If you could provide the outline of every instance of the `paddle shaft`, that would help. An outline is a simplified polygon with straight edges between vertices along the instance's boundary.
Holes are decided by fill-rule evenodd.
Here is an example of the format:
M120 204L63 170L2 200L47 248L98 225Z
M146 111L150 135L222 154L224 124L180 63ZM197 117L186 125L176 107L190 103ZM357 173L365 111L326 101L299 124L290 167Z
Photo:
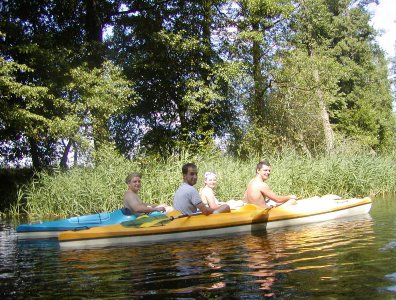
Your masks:
M171 220L187 217L199 215L202 215L202 212L198 212L190 215L189 214L185 214L177 216L173 216L169 217L170 220L173 221Z
M275 205L269 208L273 208L278 207L291 200L292 199L290 199L286 201L278 204L278 203ZM295 199L296 201L301 199L301 197L299 196L296 198Z

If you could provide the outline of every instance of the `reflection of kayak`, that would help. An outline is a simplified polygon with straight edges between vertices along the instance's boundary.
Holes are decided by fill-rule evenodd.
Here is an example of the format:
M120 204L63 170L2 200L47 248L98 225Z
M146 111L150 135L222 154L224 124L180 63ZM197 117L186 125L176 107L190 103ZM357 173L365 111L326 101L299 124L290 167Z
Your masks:
M268 209L263 209L251 204L246 205L229 213L215 214L207 216L199 215L184 217L169 217L163 214L162 219L146 218L147 221L140 219L119 224L72 232L64 232L59 235L60 246L65 248L99 246L126 244L136 244L146 242L157 242L169 240L186 239L232 233L255 231L264 231L268 229L322 221L368 213L372 204L370 198L358 199L330 200L320 200L314 199L299 200L297 205L284 206ZM178 213L173 211L170 215Z
M119 209L110 213L106 212L89 215L73 217L68 219L37 223L29 224L22 224L16 227L18 238L22 239L45 238L56 238L60 232L71 230L82 230L94 227L110 225L136 219L137 216L133 214L129 214L125 209Z

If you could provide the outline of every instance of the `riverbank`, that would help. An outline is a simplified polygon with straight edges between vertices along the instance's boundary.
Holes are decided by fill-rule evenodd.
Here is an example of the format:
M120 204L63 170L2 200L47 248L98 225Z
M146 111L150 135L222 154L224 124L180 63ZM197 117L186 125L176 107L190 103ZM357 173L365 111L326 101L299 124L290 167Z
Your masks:
M107 155L101 158L95 168L74 168L67 171L56 170L50 173L42 172L33 180L18 191L19 201L14 202L6 212L15 215L26 212L29 216L72 216L113 210L122 206L122 198L126 187L124 180L128 173L134 171L143 172L141 196L142 200L148 203L164 203L171 204L174 192L182 181L181 166L187 162L195 162L199 168L198 189L203 185L203 175L207 170L218 174L218 187L216 193L219 200L242 199L247 182L255 175L255 167L260 158L252 157L246 161L214 152L205 156L184 156L165 159L159 157L141 158L130 161L116 155ZM271 163L273 172L268 182L275 192L281 194L296 194L303 198L330 193L348 197L358 197L396 191L396 175L395 154L376 156L365 154L338 154L309 158L293 153L283 153L282 155L266 157Z
M9 210L10 206L14 206L18 198L18 194L22 186L28 184L32 179L34 173L32 169L26 168L0 168L0 213Z

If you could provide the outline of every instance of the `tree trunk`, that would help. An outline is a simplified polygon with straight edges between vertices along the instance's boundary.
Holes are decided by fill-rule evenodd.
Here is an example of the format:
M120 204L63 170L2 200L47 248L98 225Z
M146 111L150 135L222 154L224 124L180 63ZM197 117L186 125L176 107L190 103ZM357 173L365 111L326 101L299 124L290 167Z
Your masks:
M329 115L326 104L324 95L322 90L318 83L319 83L320 79L319 70L315 69L313 73L314 79L317 84L316 92L317 96L320 113L320 114L322 121L325 139L326 147L326 153L330 153L334 147L334 134L333 130L331 126ZM313 51L312 49L309 51L311 59L313 56Z
M85 28L87 32L87 40L89 47L89 61L92 67L100 67L103 59L102 55L103 39L102 37L103 23L100 17L98 5L98 0L86 0L86 8L87 12L86 17Z
M38 149L38 147L36 141L32 138L29 137L28 140L29 140L31 157L32 161L33 169L38 170L40 170L42 167L40 156Z
M210 0L206 0L204 1L203 2L203 6L204 12L202 26L202 37L203 45L204 43L206 49L204 54L206 57L206 61L210 66L211 64L211 27L210 29L212 22L212 1ZM208 73L207 70L206 73Z
M77 166L78 160L78 147L76 142L74 140L73 142L72 145L73 143L74 153L74 166Z
M256 117L260 120L264 118L264 93L265 89L263 81L263 77L261 73L262 69L261 61L262 53L259 41L254 40L252 48L253 71L254 91L253 99L254 103L253 106L254 110L252 115ZM251 24L254 31L259 31L260 29L258 24Z
M60 167L64 169L68 168L67 167L68 157L72 144L73 143L71 139L70 138L65 148L62 158L60 162Z

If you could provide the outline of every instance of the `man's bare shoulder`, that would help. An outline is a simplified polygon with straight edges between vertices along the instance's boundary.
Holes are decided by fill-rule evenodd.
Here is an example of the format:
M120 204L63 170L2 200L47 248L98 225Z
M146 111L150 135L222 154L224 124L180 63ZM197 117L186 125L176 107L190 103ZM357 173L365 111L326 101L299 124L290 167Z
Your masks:
M139 196L135 193L131 191L129 191L129 190L125 192L124 197L125 200L132 201L140 202L140 200Z
M249 182L248 187L249 188L260 189L260 190L265 188L269 188L268 184L262 181L255 178L254 178Z

